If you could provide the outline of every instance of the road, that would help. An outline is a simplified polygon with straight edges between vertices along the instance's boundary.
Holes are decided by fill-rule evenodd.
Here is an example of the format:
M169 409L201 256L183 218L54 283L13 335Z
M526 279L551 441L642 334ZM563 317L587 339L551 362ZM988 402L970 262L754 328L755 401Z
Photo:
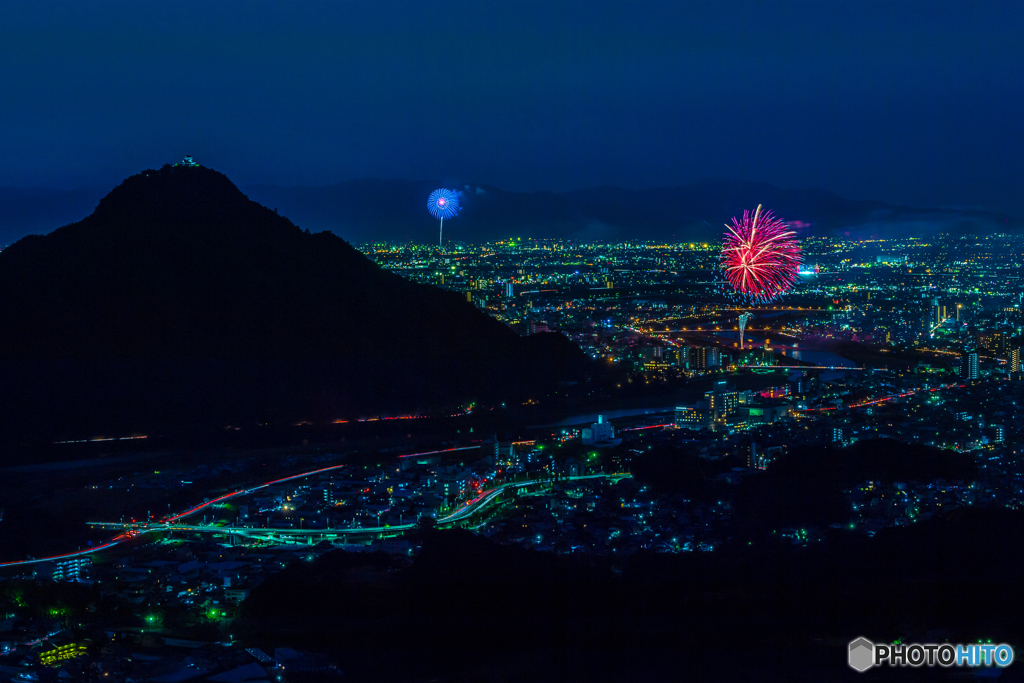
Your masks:
M175 523L209 507L237 497L246 495L270 486L339 469L346 465L335 465L269 481L262 484L226 494L154 522L122 523L89 522L90 526L105 528L120 528L125 530L101 544L82 550L34 559L0 562L0 568L34 564L67 559L90 554L113 547L146 533L164 531L182 531L247 535L307 536L334 535L339 536L392 534L414 528L415 523L395 526L327 530L323 529L287 530L256 529L249 527L221 527L210 525L187 525ZM509 487L528 487L548 480L531 480L518 482L509 482L483 492L459 508L438 520L438 525L451 525L467 519L492 503ZM601 478L622 478L632 476L627 473L584 475L566 478L572 481ZM402 457L409 457L420 454L410 454Z
M413 529L417 526L416 522L398 525L348 528L281 529L253 527L178 524L166 521L149 523L90 523L94 526L114 528L128 527L132 531L138 533L183 531L187 532L245 536L252 538L265 538L270 537L285 538L321 537L328 539L340 537L394 535ZM483 492L463 504L457 509L437 519L438 526L451 526L467 520L499 499L501 494L511 489L526 488L553 481L549 478L504 483ZM618 479L632 476L627 473L606 474L602 474L565 477L561 480L575 481L605 478Z
M930 388L920 387L908 390L904 392L885 396L880 398L862 401L858 403L841 406L828 406L805 409L797 412L804 413L835 410L842 409L857 409L871 406L911 396L923 392L927 392L931 393L952 388L964 388L966 384L954 382Z

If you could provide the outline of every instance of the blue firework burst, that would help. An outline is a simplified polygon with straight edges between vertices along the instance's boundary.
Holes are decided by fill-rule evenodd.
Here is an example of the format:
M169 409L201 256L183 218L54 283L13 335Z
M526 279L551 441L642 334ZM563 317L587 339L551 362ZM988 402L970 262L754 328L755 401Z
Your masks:
M428 196L427 207L433 217L441 220L453 218L459 213L460 207L457 193L453 190L442 188L435 190Z

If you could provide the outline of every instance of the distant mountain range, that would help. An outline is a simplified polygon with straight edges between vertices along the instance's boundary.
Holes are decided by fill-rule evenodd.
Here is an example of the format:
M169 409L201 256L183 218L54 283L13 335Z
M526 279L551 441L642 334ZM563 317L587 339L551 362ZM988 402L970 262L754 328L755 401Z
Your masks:
M661 240L704 241L717 239L729 218L762 204L793 224L800 235L896 236L944 231L982 233L1019 228L1024 224L1021 219L985 211L902 207L875 201L851 201L824 190L786 190L767 184L721 181L707 181L683 186L641 190L606 187L561 193L543 192L511 192L488 186L466 185L459 187L463 212L455 219L447 222L445 233L450 239L469 242L490 241L506 237L571 238L586 240ZM431 181L380 180L366 179L320 187L247 186L241 189L251 198L312 231L330 231L354 243L378 240L430 243L437 238L437 226L424 209L428 193L442 184ZM62 190L0 188L0 247L31 233L43 233L87 215L105 193L99 189Z
M507 237L560 238L619 241L632 239L703 241L719 239L729 218L761 204L794 225L800 235L873 235L892 236L942 230L961 232L986 232L1020 226L1024 221L993 213L901 207L874 201L852 201L823 190L785 190L766 184L718 181L708 181L683 186L643 190L606 187L560 193L543 192L515 193L488 186L469 185L458 188L463 209L458 217L445 223L445 236L456 241L490 241ZM245 187L248 196L311 229L330 230L356 243L374 240L428 242L436 240L437 226L426 212L425 200L437 183L394 180L362 180L323 187L284 187L260 185Z
M222 428L228 425L343 419L372 415L435 410L473 401L540 397L559 381L583 379L591 361L563 335L543 334L524 338L468 303L463 295L411 282L376 265L340 238L328 232L313 234L249 199L222 174L202 167L169 166L130 177L106 196L89 217L44 236L28 235L0 253L0 428L0 443L99 434Z

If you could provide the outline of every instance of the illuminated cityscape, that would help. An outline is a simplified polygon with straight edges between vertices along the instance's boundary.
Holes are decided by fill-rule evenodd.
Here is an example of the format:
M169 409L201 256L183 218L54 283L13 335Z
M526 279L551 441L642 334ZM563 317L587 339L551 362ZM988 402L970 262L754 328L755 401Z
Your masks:
M819 544L838 529L872 536L886 528L912 525L959 508L979 506L1018 510L1024 502L1024 478L1018 405L1023 399L1021 376L1020 240L998 235L981 238L884 240L806 239L805 248L814 265L787 298L747 308L728 300L715 276L716 247L706 244L600 244L531 240L437 248L412 245L364 245L361 250L384 267L410 279L455 291L521 335L563 333L628 388L611 408L490 435L476 405L455 416L379 416L357 420L352 426L400 444L391 423L438 447L413 451L397 446L292 455L274 465L274 472L302 471L255 486L262 456L95 481L88 493L120 491L135 518L89 518L91 544L81 552L0 566L11 576L90 583L154 631L228 628L248 594L289 562L316 558L333 549L384 554L400 565L417 557L424 528L465 528L501 544L552 553L625 559L638 552L670 553L711 552L750 532L748 486L788 453L814 447L854 451L886 439L955 454L961 459L937 465L936 476L850 479L839 492L845 513L761 531L798 546ZM53 635L41 645L40 659L50 665L80 656L85 646ZM688 459L701 473L700 483L675 482L652 452ZM206 503L157 514L155 500L184 500L179 493L209 490ZM252 486L216 496L213 482L253 480ZM747 315L745 346L738 346L740 315Z
M1023 4L918 2L510 3L134 3L130 10L59 1L6 4L2 12L0 192L0 683L590 683L1024 680L1024 259Z

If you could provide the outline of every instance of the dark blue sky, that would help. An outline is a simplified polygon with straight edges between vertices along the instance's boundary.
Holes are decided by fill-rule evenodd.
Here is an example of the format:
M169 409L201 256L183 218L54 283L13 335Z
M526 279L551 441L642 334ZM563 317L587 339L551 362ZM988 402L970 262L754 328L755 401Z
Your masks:
M838 2L600 2L593 0L486 2L379 1L283 2L131 2L13 2L0 4L0 185L109 185L139 170L192 154L201 162L225 172L238 183L328 184L361 177L392 177L490 184L513 190L562 190L608 184L642 188L716 178L770 182L783 187L823 187L845 196L933 206L979 206L1024 217L1024 2Z

